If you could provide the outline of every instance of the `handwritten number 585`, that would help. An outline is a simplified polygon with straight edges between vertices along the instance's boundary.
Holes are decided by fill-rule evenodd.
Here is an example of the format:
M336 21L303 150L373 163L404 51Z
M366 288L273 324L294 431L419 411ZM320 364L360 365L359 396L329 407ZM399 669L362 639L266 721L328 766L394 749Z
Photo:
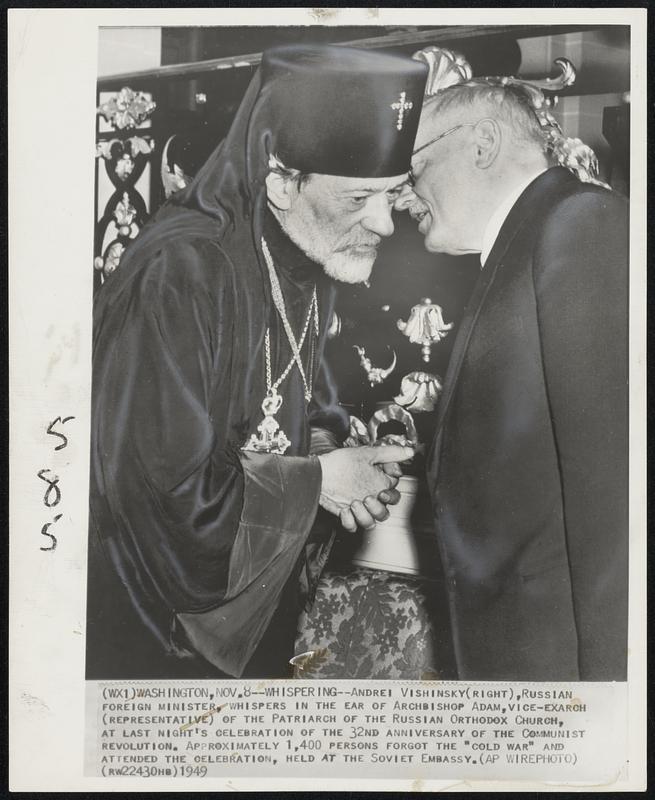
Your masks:
M43 500L44 504L47 508L52 508L58 505L62 498L62 494L58 484L60 479L58 475L54 474L50 469L45 468L37 471L37 477L45 482L47 485ZM50 422L47 427L47 434L59 438L62 442L53 448L56 451L63 449L68 445L68 437L59 431L54 429L57 424L63 425L76 418L73 416L61 417L59 416ZM52 521L44 524L41 529L41 535L48 537L51 541L50 546L40 548L41 551L53 551L57 545L57 539L55 535L49 532L49 528L61 518L63 514L57 514Z

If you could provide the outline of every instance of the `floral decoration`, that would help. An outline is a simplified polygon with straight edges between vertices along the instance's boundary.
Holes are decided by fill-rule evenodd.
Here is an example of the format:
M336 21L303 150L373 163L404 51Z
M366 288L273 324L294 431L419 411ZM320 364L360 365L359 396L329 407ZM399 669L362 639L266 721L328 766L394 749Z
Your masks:
M150 96L142 92L136 92L128 87L124 87L114 96L100 105L96 112L103 116L108 123L118 130L133 128L143 123L150 115L156 107L156 103L152 100Z
M301 676L314 679L340 678L421 680L427 674L431 679L446 678L450 660L446 653L447 644L441 637L447 608L443 608L432 581L362 568L358 568L345 573L328 571L323 575L312 610L304 613L299 626L300 633L296 642L296 651L303 655L320 651L321 657L315 660L311 672Z
M429 70L425 91L425 96L430 96L449 86L469 81L472 76L472 68L462 55L454 51L444 48L440 48L434 45L425 48L415 53L412 58L426 62Z
M133 171L135 166L134 161L129 153L125 153L117 162L115 167L115 171L120 180L126 180Z
M101 267L106 276L114 272L118 265L125 249L125 246L119 242L114 242L108 249L103 263ZM99 259L96 259L96 268L98 268L98 263Z
M130 149L130 155L134 158L140 154L148 154L152 152L154 145L152 141L138 136L128 137L124 142L116 138L101 141L96 144L96 159L101 157L110 161L113 157L113 146L120 145L124 153L126 142Z
M130 229L136 216L136 210L131 204L129 200L129 196L126 191L123 195L121 200L116 206L113 213L116 223L119 227L119 232L123 235L129 235Z

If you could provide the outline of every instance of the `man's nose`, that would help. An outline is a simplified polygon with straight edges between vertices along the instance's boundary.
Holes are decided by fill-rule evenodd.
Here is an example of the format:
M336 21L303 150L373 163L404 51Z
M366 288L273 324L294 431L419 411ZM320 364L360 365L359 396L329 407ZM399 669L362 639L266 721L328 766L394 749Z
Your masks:
M400 194L394 204L394 209L397 211L406 211L416 199L416 196L409 184L405 184L402 189Z
M376 203L370 207L367 214L362 221L363 227L372 232L382 237L390 237L394 230L394 226L391 214L392 208L389 204L386 198L382 197L380 202Z

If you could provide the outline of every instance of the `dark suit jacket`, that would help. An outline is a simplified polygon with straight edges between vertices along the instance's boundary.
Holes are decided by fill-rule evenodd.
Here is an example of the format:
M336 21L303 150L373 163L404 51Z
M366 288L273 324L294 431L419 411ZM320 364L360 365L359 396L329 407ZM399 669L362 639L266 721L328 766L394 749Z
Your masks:
M628 523L627 516L627 358L628 220L626 200L602 188L580 182L564 168L552 168L532 182L512 208L477 282L456 339L439 407L435 440L428 461L428 474L448 591L458 674L461 679L534 680L624 680L626 676Z

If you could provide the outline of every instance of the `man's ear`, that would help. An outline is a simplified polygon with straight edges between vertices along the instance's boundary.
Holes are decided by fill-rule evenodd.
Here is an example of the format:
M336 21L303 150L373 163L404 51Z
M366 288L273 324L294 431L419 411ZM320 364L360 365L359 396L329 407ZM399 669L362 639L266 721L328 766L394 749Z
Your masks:
M293 181L286 179L278 173L271 171L266 178L267 197L270 203L276 208L283 211L289 210L292 202L291 194L294 190Z
M479 121L474 127L475 143L475 163L478 168L485 169L491 166L496 159L502 142L502 132L497 122L491 118L487 118Z

